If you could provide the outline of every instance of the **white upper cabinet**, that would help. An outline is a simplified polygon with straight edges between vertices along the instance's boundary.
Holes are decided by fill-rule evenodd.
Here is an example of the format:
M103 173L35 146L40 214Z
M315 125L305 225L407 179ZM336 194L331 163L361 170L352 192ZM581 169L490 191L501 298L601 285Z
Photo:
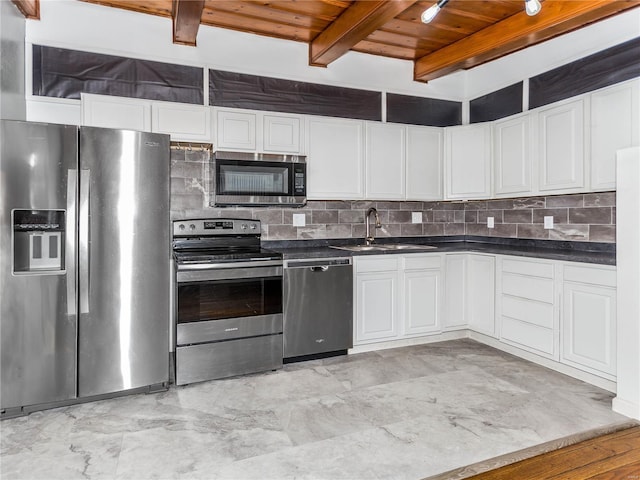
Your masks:
M165 133L171 135L172 140L179 140L199 142L211 142L212 138L211 111L209 107L168 102L152 102L152 131L159 133Z
M609 87L591 94L590 136L591 144L591 176L590 189L594 191L603 190L611 190L616 188L616 150L640 145L640 78L631 81Z
M445 199L482 199L491 197L491 124L487 123L450 127L445 127Z
M307 159L307 199L325 200L360 199L364 198L364 122L354 120L318 117L309 117L307 125L308 132Z
M302 153L302 138L303 132L301 116L235 109L224 109L215 107L216 135L215 144L216 150L225 150L267 153L283 153L298 154Z
M584 125L585 97L580 99L537 110L538 123L539 190L543 193L570 193L584 190L585 184L584 174L585 154L585 145Z
M264 152L291 153L301 153L301 117L269 114L264 114L262 123L263 129L263 148Z
M151 131L151 109L152 101L105 95L85 94L81 94L82 112L82 125L107 128L126 129L142 131Z
M408 126L406 128L407 135L406 150L406 200L443 200L443 128L434 127Z
M162 102L104 95L82 94L81 99L83 125L110 128L135 130L169 134L172 140L185 141L208 142L212 141L211 109L204 106L169 102Z
M496 197L532 194L533 189L532 180L532 156L530 150L530 116L525 113L503 120L495 121L493 125L493 136L494 146L493 150L494 172L494 189Z
M257 113L241 112L215 109L216 131L216 136L215 145L216 149L256 151L257 147L256 135Z
M365 155L366 161L365 168L366 174L365 197L372 200L401 200L405 198L405 174L406 140L405 127L401 125L375 122L366 122L366 144Z

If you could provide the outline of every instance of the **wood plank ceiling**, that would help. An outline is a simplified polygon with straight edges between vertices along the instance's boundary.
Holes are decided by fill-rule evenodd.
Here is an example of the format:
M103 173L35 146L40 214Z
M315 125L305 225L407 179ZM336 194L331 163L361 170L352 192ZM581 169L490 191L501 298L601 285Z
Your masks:
M431 23L423 24L420 18L423 11L436 1L396 0L277 0L268 1L207 0L82 0L90 3L173 18L173 42L195 46L200 25L229 29L309 44L309 65L325 67L349 51L414 61L414 80L426 82L462 69L467 69L609 17L629 9L640 7L640 0L543 0L540 14L531 17L526 14L524 0L449 0ZM38 0L13 0L25 14L38 11Z

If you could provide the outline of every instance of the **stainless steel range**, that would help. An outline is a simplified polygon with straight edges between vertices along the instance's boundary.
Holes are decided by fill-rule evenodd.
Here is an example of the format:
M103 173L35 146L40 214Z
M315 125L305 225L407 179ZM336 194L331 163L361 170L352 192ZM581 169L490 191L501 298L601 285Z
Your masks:
M283 263L281 254L260 248L260 222L255 219L210 219L173 221L173 247L176 271L175 383L179 385L232 376L281 368L283 353L282 267Z

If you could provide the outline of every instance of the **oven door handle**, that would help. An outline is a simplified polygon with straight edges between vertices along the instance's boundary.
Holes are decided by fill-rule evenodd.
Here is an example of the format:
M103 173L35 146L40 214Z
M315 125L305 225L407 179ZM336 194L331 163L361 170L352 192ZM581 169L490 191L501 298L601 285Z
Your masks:
M232 268L197 270L178 270L176 278L177 283L183 283L201 281L215 281L233 279L246 279L259 278L282 277L283 271L282 266L252 267L247 266L242 268Z
M252 260L245 262L206 263L183 264L178 263L177 268L178 271L205 270L233 269L278 266L282 266L284 262L280 259L275 260Z

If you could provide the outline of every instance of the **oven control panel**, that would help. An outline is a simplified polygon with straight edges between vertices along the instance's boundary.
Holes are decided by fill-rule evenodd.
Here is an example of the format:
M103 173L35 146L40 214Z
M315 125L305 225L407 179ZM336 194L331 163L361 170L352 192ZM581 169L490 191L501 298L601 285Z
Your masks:
M173 222L173 237L202 236L237 235L239 234L254 235L260 235L260 221L249 219L202 219L180 220Z

